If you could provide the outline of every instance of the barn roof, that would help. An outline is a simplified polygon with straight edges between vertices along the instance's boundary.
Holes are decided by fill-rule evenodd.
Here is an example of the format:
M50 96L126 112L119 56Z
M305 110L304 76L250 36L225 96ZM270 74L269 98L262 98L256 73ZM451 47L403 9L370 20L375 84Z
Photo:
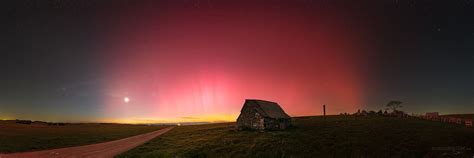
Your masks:
M249 99L247 99L244 106L247 106L247 104L251 104L255 106L256 106L257 111L265 117L274 118L290 118L290 116L284 112L284 111L277 103L263 100Z

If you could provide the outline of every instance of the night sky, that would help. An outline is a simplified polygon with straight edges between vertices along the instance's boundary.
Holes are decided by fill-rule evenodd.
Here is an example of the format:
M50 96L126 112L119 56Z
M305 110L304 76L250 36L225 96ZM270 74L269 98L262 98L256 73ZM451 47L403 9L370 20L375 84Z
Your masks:
M322 104L327 104L328 114L352 113L360 109L379 110L390 100L399 100L403 102L403 110L409 113L421 113L437 111L443 114L460 113L474 113L474 2L469 0L384 0L362 1L323 0L253 1L180 0L160 1L126 1L48 0L14 1L0 1L1 14L0 37L0 119L26 119L52 121L93 122L97 121L135 123L160 122L235 121L245 99L249 98L276 101L292 116L317 115L322 114Z

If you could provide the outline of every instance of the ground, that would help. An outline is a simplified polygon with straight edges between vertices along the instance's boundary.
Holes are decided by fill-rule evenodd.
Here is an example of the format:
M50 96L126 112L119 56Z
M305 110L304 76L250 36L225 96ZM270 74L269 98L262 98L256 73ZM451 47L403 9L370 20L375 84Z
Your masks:
M28 158L32 157L37 158L63 157L77 157L106 158L110 158L114 157L119 154L123 153L140 145L151 140L152 139L161 135L172 129L174 126L146 133L117 140L110 141L88 145L84 145L73 147L62 148L56 149L26 152L20 152L8 154L0 154L0 158Z
M470 119L474 120L474 114L452 114L450 115L442 115L440 116L451 117L462 118L466 119Z
M29 151L33 151L49 149L68 147L91 144L119 139L128 137L153 131L164 128L164 126L129 125L119 124L67 124L63 126L50 126L43 124L17 124L13 121L0 121L0 153L7 153Z
M294 119L295 127L282 131L268 131L264 132L252 131L239 131L231 128L235 123L182 126L175 128L167 133L121 155L118 157L315 157L438 157L473 157L474 143L474 128L469 128L459 125L415 119L390 118L385 117L328 116L330 117L302 117Z

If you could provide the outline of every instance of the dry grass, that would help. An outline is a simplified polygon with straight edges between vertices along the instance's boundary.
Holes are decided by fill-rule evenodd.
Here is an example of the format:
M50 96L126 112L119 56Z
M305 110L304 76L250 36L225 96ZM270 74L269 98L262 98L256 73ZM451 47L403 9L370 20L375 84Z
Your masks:
M215 124L178 127L167 133L147 143L119 156L120 157L316 157L439 157L443 156L462 157L472 157L474 148L474 129L457 125L413 119L408 119L377 117L331 116L325 119L321 117L295 118L295 127L284 131L259 132L255 131L237 131L227 128L233 123L225 124ZM463 150L455 152L435 149L432 147L462 147L471 148L471 150Z
M17 124L13 121L0 121L0 153L5 153L40 150L75 146L98 143L118 139L162 129L164 126L127 125L121 124L67 124L64 126L49 126L45 124Z

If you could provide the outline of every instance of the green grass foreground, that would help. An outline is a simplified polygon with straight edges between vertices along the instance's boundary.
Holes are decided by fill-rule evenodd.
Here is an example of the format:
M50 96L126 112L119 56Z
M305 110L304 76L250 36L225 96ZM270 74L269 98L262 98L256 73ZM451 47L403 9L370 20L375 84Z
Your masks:
M127 125L123 124L67 124L63 126L50 126L42 124L32 124L28 125L22 124L17 124L13 121L0 121L0 153L6 153L41 150L75 146L98 143L108 141L124 138L153 131L164 128L164 126Z
M378 117L330 116L326 118L320 117L303 117L294 119L295 127L282 131L268 131L264 132L252 131L239 131L228 128L235 123L182 126L177 127L161 136L124 154L117 157L408 157L473 157L474 143L474 129L458 125L414 119ZM457 151L452 151L453 147Z

